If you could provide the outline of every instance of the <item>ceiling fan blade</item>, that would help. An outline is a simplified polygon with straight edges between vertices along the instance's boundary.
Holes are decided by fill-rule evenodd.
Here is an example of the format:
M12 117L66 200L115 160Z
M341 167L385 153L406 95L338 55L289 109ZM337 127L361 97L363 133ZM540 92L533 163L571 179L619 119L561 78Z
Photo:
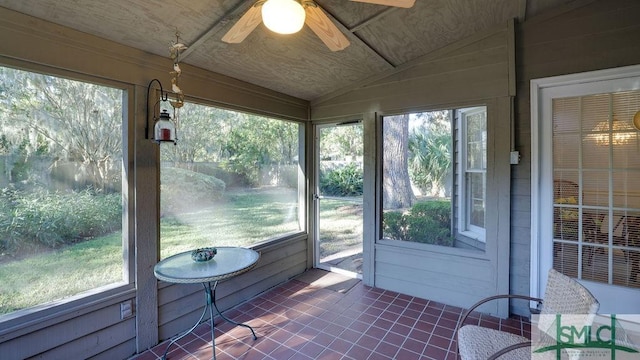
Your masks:
M262 21L261 8L261 4L257 4L253 6L241 17L227 33L223 36L222 41L228 43L239 43L243 41L257 26Z
M324 43L331 51L337 51L342 50L351 44L345 36L328 17L318 5L310 5L305 7L306 15L305 22L311 29Z
M413 7L415 3L415 0L350 0L353 1L381 5L394 7L409 8Z

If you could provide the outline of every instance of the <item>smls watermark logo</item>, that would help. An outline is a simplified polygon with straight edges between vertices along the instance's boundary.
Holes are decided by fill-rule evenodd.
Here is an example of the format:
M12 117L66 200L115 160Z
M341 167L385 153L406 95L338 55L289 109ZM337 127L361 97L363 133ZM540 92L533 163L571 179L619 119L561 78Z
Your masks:
M532 359L566 360L583 359L640 360L640 315L585 315L581 314L559 315L537 315L532 318Z

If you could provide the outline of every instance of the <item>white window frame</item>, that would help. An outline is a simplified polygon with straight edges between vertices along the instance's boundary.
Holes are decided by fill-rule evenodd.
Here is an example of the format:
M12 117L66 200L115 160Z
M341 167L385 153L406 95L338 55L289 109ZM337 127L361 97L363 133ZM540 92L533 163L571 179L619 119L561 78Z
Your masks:
M456 175L458 182L456 198L457 198L456 210L457 220L457 233L465 237L484 243L486 242L486 229L481 227L470 224L471 208L471 200L467 195L467 184L466 175L469 173L484 173L485 190L483 202L486 210L486 177L487 171L486 166L483 171L471 170L467 170L467 156L468 152L467 145L467 117L473 115L484 112L487 113L487 108L483 106L470 108L458 109L456 118L457 126L457 143L456 147L457 159L457 168ZM487 149L487 138L485 133L484 146L485 156Z

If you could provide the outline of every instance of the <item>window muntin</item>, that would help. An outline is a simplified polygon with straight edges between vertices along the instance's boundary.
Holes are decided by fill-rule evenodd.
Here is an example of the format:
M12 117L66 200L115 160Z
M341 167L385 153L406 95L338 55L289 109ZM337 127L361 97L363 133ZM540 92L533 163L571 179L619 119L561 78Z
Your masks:
M301 155L303 127L297 123L187 102L179 111L178 145L161 146L161 258L180 252L207 246L251 246L274 238L302 231L302 220L299 214L301 194L300 179L302 173L298 161Z
M125 91L121 89L3 67L0 67L0 154L3 159L0 180L0 279L0 315L39 305L92 293L99 289L127 283L122 234L123 205L122 196L122 178L123 154L122 131Z
M459 140L458 161L461 167L458 177L460 189L458 212L458 231L466 237L483 242L485 241L486 176L487 164L487 138L486 107L476 107L472 108L459 110L458 123Z

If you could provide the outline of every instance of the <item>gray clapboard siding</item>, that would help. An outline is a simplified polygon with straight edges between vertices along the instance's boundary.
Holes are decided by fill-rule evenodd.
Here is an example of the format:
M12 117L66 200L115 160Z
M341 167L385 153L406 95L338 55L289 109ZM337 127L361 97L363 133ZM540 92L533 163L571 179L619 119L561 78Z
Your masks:
M441 49L377 77L363 82L357 86L315 100L311 105L311 116L312 120L342 116L350 114L411 108L428 104L447 104L509 95L509 85L513 78L509 74L509 26L482 33Z
M131 339L127 341L116 346L115 346L107 351L101 353L87 358L89 360L106 360L123 359L127 359L131 357L131 348L136 349L136 339Z
M640 2L632 0L578 1L532 18L517 26L517 50L516 62L518 78L515 114L516 122L516 143L523 156L523 161L514 167L512 174L513 193L511 198L512 208L519 210L512 213L512 241L511 292L518 294L529 294L529 266L523 266L522 261L530 258L530 202L531 173L530 82L533 79L636 64L640 63L640 48L637 43L640 38ZM528 313L526 306L521 304L513 304L512 312L524 315Z
M496 290L495 280L496 276L494 267L490 261L482 259L465 257L440 252L418 251L411 249L403 249L399 247L376 245L376 269L375 280L376 286L427 299L461 307L467 307L478 299L495 294ZM480 309L487 312L498 313L497 304L495 303ZM465 271L455 271L461 268Z
M107 350L119 344L135 337L135 323L134 318L120 320L120 301L125 299L119 299L118 303L113 303L83 314L60 321L52 325L0 343L0 353L3 359L22 359L39 356L50 357L50 351L54 359L56 354L64 354L66 350L83 355L77 358L86 358ZM118 333L123 337L114 341L111 335ZM131 353L135 353L135 347L130 349ZM67 358L65 355L59 358Z
M87 359L102 354L108 354L112 359L116 359L115 355L116 351L122 352L125 358L135 352L135 319L132 317L125 321L116 323L112 326L87 335L48 351L42 355L33 357L35 359Z

